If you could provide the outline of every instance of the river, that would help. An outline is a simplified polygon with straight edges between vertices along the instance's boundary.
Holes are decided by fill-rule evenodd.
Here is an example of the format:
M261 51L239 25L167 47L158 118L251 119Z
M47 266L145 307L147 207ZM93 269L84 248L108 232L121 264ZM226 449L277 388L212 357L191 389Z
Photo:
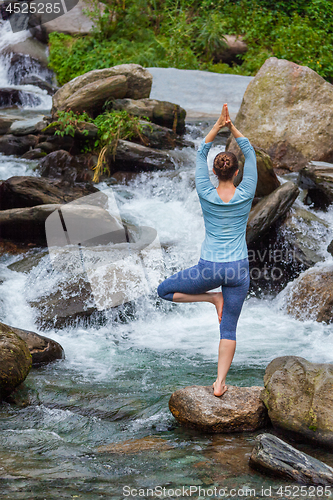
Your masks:
M229 489L256 488L256 498L265 497L260 488L276 488L289 482L269 478L251 470L247 464L257 433L214 435L202 434L179 426L167 408L171 392L188 385L211 385L216 376L219 329L215 307L206 303L178 304L160 301L155 294L139 298L135 315L122 324L107 318L104 323L84 323L58 330L52 329L45 332L38 329L35 312L27 302L42 296L49 285L52 273L47 256L42 257L31 271L22 274L7 267L23 257L6 254L0 258L0 320L11 325L45 334L60 343L65 351L66 359L41 368L32 369L25 382L29 405L20 408L4 402L0 407L0 499L118 499L127 497L128 489L164 487L168 490L192 486L195 498L201 486L201 498L215 498L209 488L226 489L223 498L238 498ZM194 185L195 150L186 149L179 153L175 172L142 173L126 185L114 185L113 189L121 212L135 218L138 224L155 227L162 245L166 276L197 263L204 234L203 218ZM283 311L283 292L278 296L269 295L260 299L250 294L245 302L237 329L237 349L227 380L228 384L241 386L262 385L266 365L277 356L298 355L314 362L333 362L332 327L312 321L297 321ZM0 178L5 179L15 175L34 175L35 162L0 155ZM200 122L188 124L186 136L198 145L208 123ZM299 448L333 465L332 455L300 443ZM315 212L333 225L333 208L326 212ZM223 145L215 145L209 155L210 167L215 154L223 149ZM324 251L333 234L319 244L327 260L333 259ZM270 498L284 498L275 489ZM168 491L168 498L177 498L177 492ZM30 108L26 113L41 113ZM98 186L102 190L108 187L102 183ZM296 203L303 207L300 196Z

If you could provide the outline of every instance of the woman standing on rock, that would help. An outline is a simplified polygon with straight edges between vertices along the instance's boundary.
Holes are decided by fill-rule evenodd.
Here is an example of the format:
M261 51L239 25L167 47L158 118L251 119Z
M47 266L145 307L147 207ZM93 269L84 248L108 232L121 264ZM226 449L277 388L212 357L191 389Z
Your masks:
M215 305L220 323L220 337L217 378L213 385L215 396L221 396L227 389L225 382L236 348L236 329L238 320L249 286L249 271L248 252L246 242L246 226L257 184L256 154L249 141L235 128L230 119L227 104L224 104L221 115L198 149L195 175L196 187L203 213L206 233L201 249L201 254L198 264L177 273L162 282L157 289L160 298L175 302L209 302ZM239 170L236 156L230 152L219 153L214 159L213 172L219 178L219 186L215 188L209 178L207 159L208 153L218 132L225 124L230 129L245 157L242 182L236 188L233 182ZM221 286L222 292L206 292Z

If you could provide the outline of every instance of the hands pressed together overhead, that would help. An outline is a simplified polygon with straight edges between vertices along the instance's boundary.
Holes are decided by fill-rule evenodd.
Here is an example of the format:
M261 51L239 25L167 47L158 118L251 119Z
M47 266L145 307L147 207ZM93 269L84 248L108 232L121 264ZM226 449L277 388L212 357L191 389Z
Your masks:
M232 124L230 118L227 104L225 103L223 106L221 114L216 124L217 124L219 128L223 128L224 126L228 126L229 129Z

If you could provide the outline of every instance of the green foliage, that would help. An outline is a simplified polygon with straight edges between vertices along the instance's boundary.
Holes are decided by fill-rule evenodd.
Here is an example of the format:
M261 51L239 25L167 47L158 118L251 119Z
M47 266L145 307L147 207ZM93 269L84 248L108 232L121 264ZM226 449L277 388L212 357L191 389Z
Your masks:
M285 58L302 65L307 65L333 83L333 56L331 48L333 41L333 0L218 0L214 2L208 0L105 0L105 9L102 13L96 2L91 15L96 27L90 36L74 37L56 33L50 34L50 67L55 70L60 85L87 71L126 63L136 63L145 66L174 67L182 69L196 69L239 74L254 75L269 56ZM221 63L221 55L225 47L225 34L243 35L249 47L248 53L239 57L238 63L230 66Z
M56 126L57 130L55 131L55 135L59 135L62 137L68 135L74 137L75 132L78 128L79 124L85 122L92 122L92 120L87 113L78 114L73 112L72 109L68 111L58 111L57 114L58 120L50 124L46 129ZM82 134L85 135L89 134L88 130L82 130Z

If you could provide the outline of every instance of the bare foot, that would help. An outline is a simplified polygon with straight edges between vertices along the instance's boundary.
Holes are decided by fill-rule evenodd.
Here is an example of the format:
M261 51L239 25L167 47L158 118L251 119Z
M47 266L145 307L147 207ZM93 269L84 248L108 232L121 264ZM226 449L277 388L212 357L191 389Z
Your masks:
M216 380L213 384L214 391L214 395L218 397L223 395L227 390L228 389L226 385L223 383L221 383Z
M221 321L223 308L223 304L224 302L222 292L211 293L212 297L212 301L214 304L216 308L218 316L219 322L220 323Z

